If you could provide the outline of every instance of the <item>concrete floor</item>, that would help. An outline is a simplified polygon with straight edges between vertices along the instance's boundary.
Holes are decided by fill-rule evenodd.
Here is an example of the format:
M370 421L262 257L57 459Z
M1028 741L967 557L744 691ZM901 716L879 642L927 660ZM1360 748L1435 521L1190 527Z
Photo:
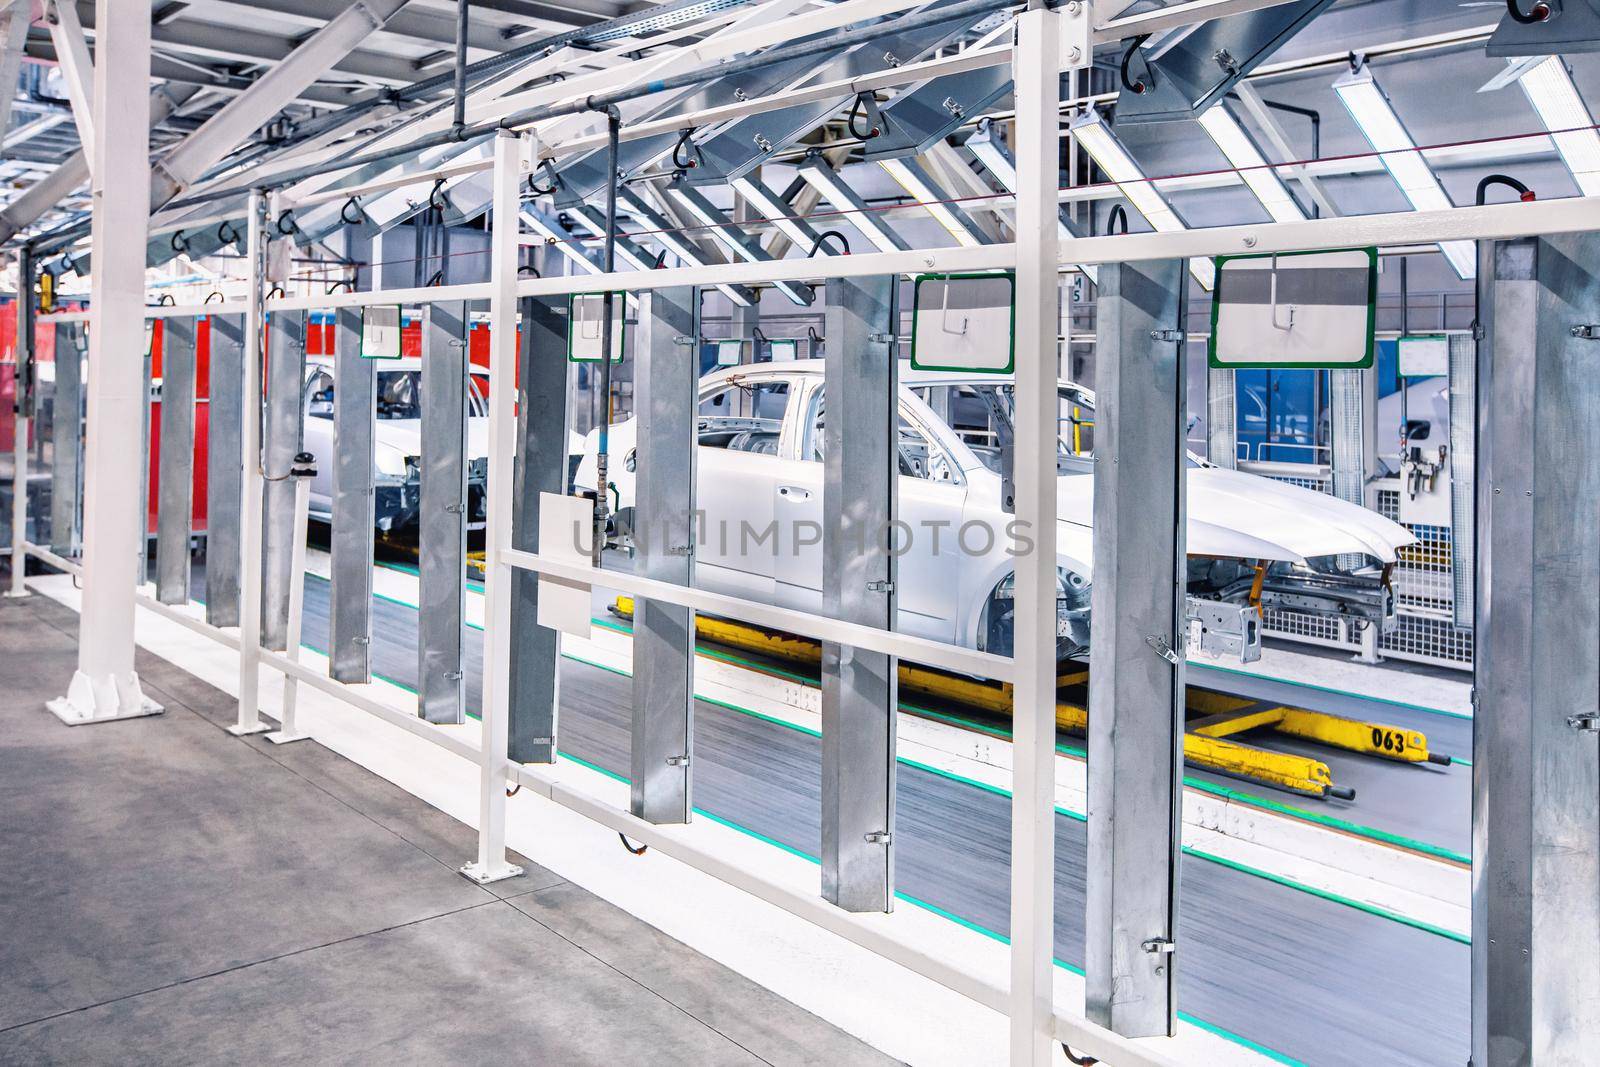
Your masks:
M860 1064L889 1062L870 1047L545 869L527 862L524 877L481 888L454 870L476 850L472 830L311 741L283 747L229 736L233 700L166 662L141 652L138 666L147 691L168 709L161 717L77 728L63 727L43 706L67 684L75 662L76 614L38 597L0 601L0 1020L0 1064L246 1062L535 1063Z

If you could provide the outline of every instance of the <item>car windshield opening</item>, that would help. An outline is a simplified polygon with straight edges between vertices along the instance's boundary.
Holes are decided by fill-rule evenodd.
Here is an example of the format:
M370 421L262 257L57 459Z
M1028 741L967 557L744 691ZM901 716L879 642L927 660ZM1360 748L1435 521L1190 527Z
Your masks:
M941 417L989 470L1001 473L1005 451L1011 447L1014 428L1014 386L1011 382L918 384L911 390ZM1092 471L1094 412L1093 402L1086 392L1073 386L1059 388L1057 440L1057 465L1059 474L1086 474Z

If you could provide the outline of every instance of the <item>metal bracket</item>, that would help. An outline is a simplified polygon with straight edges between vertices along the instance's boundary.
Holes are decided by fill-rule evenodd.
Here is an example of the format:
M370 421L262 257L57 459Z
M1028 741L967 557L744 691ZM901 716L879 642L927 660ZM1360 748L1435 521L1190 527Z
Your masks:
M865 843L891 845L893 838L892 832L886 831L873 831L863 835Z
M1141 944L1142 951L1153 954L1171 954L1175 952L1175 944L1171 939L1161 937L1144 940Z
M893 593L895 584L891 581L868 581L865 586L866 590L870 592L885 593Z
M754 138L754 142L759 149L765 153L770 153L773 149L773 144L768 138L758 133Z
M1600 324L1582 324L1571 327L1570 335L1575 338L1590 340L1600 340Z
M897 336L892 333L876 332L868 334L868 340L872 343L892 343L898 340Z
M445 506L444 510L448 513L453 513L458 514L463 513L466 505L457 503L455 504L450 504Z
M1568 726L1577 730L1592 732L1600 732L1600 713L1589 713L1580 715L1568 716L1566 720Z
M691 762L691 757L688 754L668 757L665 761L668 766L683 767L689 766Z
M1178 649L1174 648L1163 635L1147 635L1144 640L1159 656L1171 664L1177 666L1181 661L1180 651L1182 646L1181 637L1178 642Z
M693 545L685 545L683 546L672 546L663 548L663 554L668 556L687 557L693 554Z
M698 338L684 335L678 335L673 338L673 344L681 346L690 347L698 344Z
M1185 334L1180 330L1174 329L1150 330L1150 336L1153 341L1175 343L1184 340Z

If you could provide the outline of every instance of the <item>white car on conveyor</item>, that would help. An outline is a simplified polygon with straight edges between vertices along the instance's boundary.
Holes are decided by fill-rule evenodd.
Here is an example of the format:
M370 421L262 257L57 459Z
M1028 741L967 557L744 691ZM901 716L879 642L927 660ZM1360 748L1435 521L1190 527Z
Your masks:
M1012 432L1011 379L992 375L913 371L903 363L899 377L899 517L913 532L897 563L898 627L900 631L1003 654L1011 652L1012 565L1004 532L1011 517L1002 508L1002 457ZM813 612L822 611L822 422L826 414L822 360L757 364L715 371L700 380L696 493L704 519L694 557L697 586ZM1273 607L1370 621L1392 629L1395 608L1388 578L1398 549L1416 540L1405 528L1373 512L1313 490L1213 466L1192 456L1188 459L1188 584L1191 618L1199 601L1233 610L1239 620ZM1058 654L1080 656L1088 646L1091 565L1093 393L1063 380L1058 455ZM633 500L635 426L631 419L611 427L609 475L619 540L628 538ZM597 433L590 433L574 482L578 491L594 491ZM776 540L744 535L776 523ZM974 535L958 543L957 532L970 524ZM983 529L1002 534L986 546Z

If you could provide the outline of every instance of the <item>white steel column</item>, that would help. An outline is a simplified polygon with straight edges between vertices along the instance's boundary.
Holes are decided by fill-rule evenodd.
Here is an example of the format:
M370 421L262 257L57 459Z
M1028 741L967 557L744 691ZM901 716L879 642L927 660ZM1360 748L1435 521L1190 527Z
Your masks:
M259 686L261 646L263 503L264 482L261 465L263 338L264 333L263 276L265 194L257 190L249 197L246 264L247 296L243 345L241 460L243 466L240 517L240 670L238 720L229 730L239 736L268 729L259 719Z
M479 844L477 859L461 868L461 874L481 883L517 876L523 869L507 862L505 845L511 631L510 618L512 571L501 559L502 550L511 547L513 471L512 464L516 443L517 283L518 272L521 139L507 130L498 132L495 142L492 208L490 330L489 444L486 495L485 562L485 649L482 684L481 722Z
M18 289L17 296L17 329L14 353L14 414L13 493L11 521L11 581L6 596L21 597L29 595L25 585L28 499L29 435L32 418L32 357L34 334L33 253L27 245L17 252Z
M130 428L140 426L143 391L145 249L148 219L149 141L150 16L146 6L99 0L96 13L101 40L117 41L116 47L102 49L94 91L95 166L92 172L90 346L86 442L84 535L78 668L64 697L49 702L50 709L69 724L95 722L160 712L161 707L143 696L134 668L134 596L142 568L143 541L136 519L144 514L140 453L129 441Z
M1055 618L1058 227L1055 223L1059 174L1059 90L1061 14L1036 7L1017 16L1014 67L1017 148L1016 351L1014 474L1016 520L1027 542L1017 544L1014 652L1014 785L1011 833L1010 1062L1016 1067L1045 1067L1052 1063L1055 785Z

